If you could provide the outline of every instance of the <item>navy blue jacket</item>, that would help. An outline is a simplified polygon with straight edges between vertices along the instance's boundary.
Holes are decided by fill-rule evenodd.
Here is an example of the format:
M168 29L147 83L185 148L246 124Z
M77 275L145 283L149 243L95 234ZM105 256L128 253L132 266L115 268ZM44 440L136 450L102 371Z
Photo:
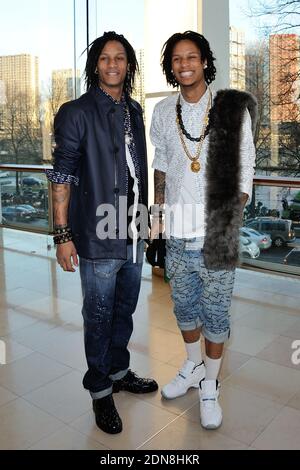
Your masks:
M64 175L72 175L79 180L78 185L72 185L69 213L69 223L73 232L74 242L79 255L85 258L94 259L108 258L117 259L126 259L127 245L127 239L119 239L119 196L126 196L126 174L127 170L125 148L124 123L124 108L120 104L116 104L96 87L91 87L89 91L76 100L64 104L56 115L54 124L56 147L54 153L54 171ZM132 130L136 146L137 155L139 159L141 172L142 202L147 206L148 200L147 161L145 133L141 106L136 102L130 99L129 104ZM101 218L95 214L100 204L112 204L117 210L115 225L116 239L110 239L100 240L96 234L96 227Z

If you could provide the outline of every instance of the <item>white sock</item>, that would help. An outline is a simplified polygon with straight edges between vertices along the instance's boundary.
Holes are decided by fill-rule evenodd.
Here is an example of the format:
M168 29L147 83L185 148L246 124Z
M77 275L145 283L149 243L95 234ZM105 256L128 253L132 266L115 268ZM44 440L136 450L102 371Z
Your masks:
M220 359L212 359L207 356L206 357L205 365L206 367L206 373L205 380L217 380L219 373L221 365L222 360L222 356Z
M202 362L201 346L200 341L196 341L198 342L190 343L185 343L186 353L187 351L187 356L188 360L193 362L197 365L201 364Z

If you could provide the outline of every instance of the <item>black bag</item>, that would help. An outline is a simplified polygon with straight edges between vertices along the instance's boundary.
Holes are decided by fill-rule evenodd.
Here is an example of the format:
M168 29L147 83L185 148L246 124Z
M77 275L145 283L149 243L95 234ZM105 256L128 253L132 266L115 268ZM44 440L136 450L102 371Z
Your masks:
M146 254L146 258L150 265L164 269L165 265L166 247L166 240L160 236L160 238L149 241L149 246L147 247Z

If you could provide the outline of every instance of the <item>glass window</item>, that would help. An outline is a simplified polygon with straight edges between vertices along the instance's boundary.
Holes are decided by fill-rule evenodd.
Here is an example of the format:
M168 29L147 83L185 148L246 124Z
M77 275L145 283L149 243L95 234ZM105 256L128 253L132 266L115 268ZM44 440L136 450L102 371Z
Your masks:
M257 0L230 0L231 41L234 45L231 49L231 62L239 74L231 74L231 88L245 89L255 95L258 101L259 112L256 132L254 137L257 153L257 161L256 174L271 176L299 176L300 154L300 106L299 95L300 55L299 51L300 41L300 27L298 19L299 2L281 1L272 2ZM234 49L236 44L238 52Z
M0 163L39 164L51 161L53 138L53 118L62 103L79 96L82 90L81 80L84 58L80 59L80 55L85 48L86 40L85 13L85 0L31 0L27 3L20 0L14 0L5 3L5 8L1 8L0 29Z
M251 222L250 224L249 222L249 227L254 228L252 229L258 230L258 223L256 222Z
M144 64L144 1L136 0L115 0L111 2L107 2L99 0L90 0L89 4L90 6L89 36L90 42L97 37L102 35L104 31L108 31L112 30L124 35L131 44L135 50L139 66L139 73L136 74L135 86L132 97L141 104L145 112L145 87Z
M261 224L261 230L264 231L268 231L272 228L271 227L270 223L266 222L265 222Z

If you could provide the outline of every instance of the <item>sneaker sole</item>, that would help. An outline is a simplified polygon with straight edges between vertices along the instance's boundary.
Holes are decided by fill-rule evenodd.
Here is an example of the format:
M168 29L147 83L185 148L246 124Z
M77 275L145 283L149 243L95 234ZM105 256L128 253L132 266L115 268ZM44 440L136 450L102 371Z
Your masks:
M164 394L163 390L161 390L161 394L163 397L164 398L168 400L172 400L183 396L187 393L189 389L194 388L199 389L199 385L192 385L188 388L187 388L185 392L179 395L173 396L175 397L170 397Z
M209 430L215 430L219 428L221 426L222 422L221 420L220 424L216 425L210 424L212 425L208 425L204 426L201 422L201 425L204 429Z

